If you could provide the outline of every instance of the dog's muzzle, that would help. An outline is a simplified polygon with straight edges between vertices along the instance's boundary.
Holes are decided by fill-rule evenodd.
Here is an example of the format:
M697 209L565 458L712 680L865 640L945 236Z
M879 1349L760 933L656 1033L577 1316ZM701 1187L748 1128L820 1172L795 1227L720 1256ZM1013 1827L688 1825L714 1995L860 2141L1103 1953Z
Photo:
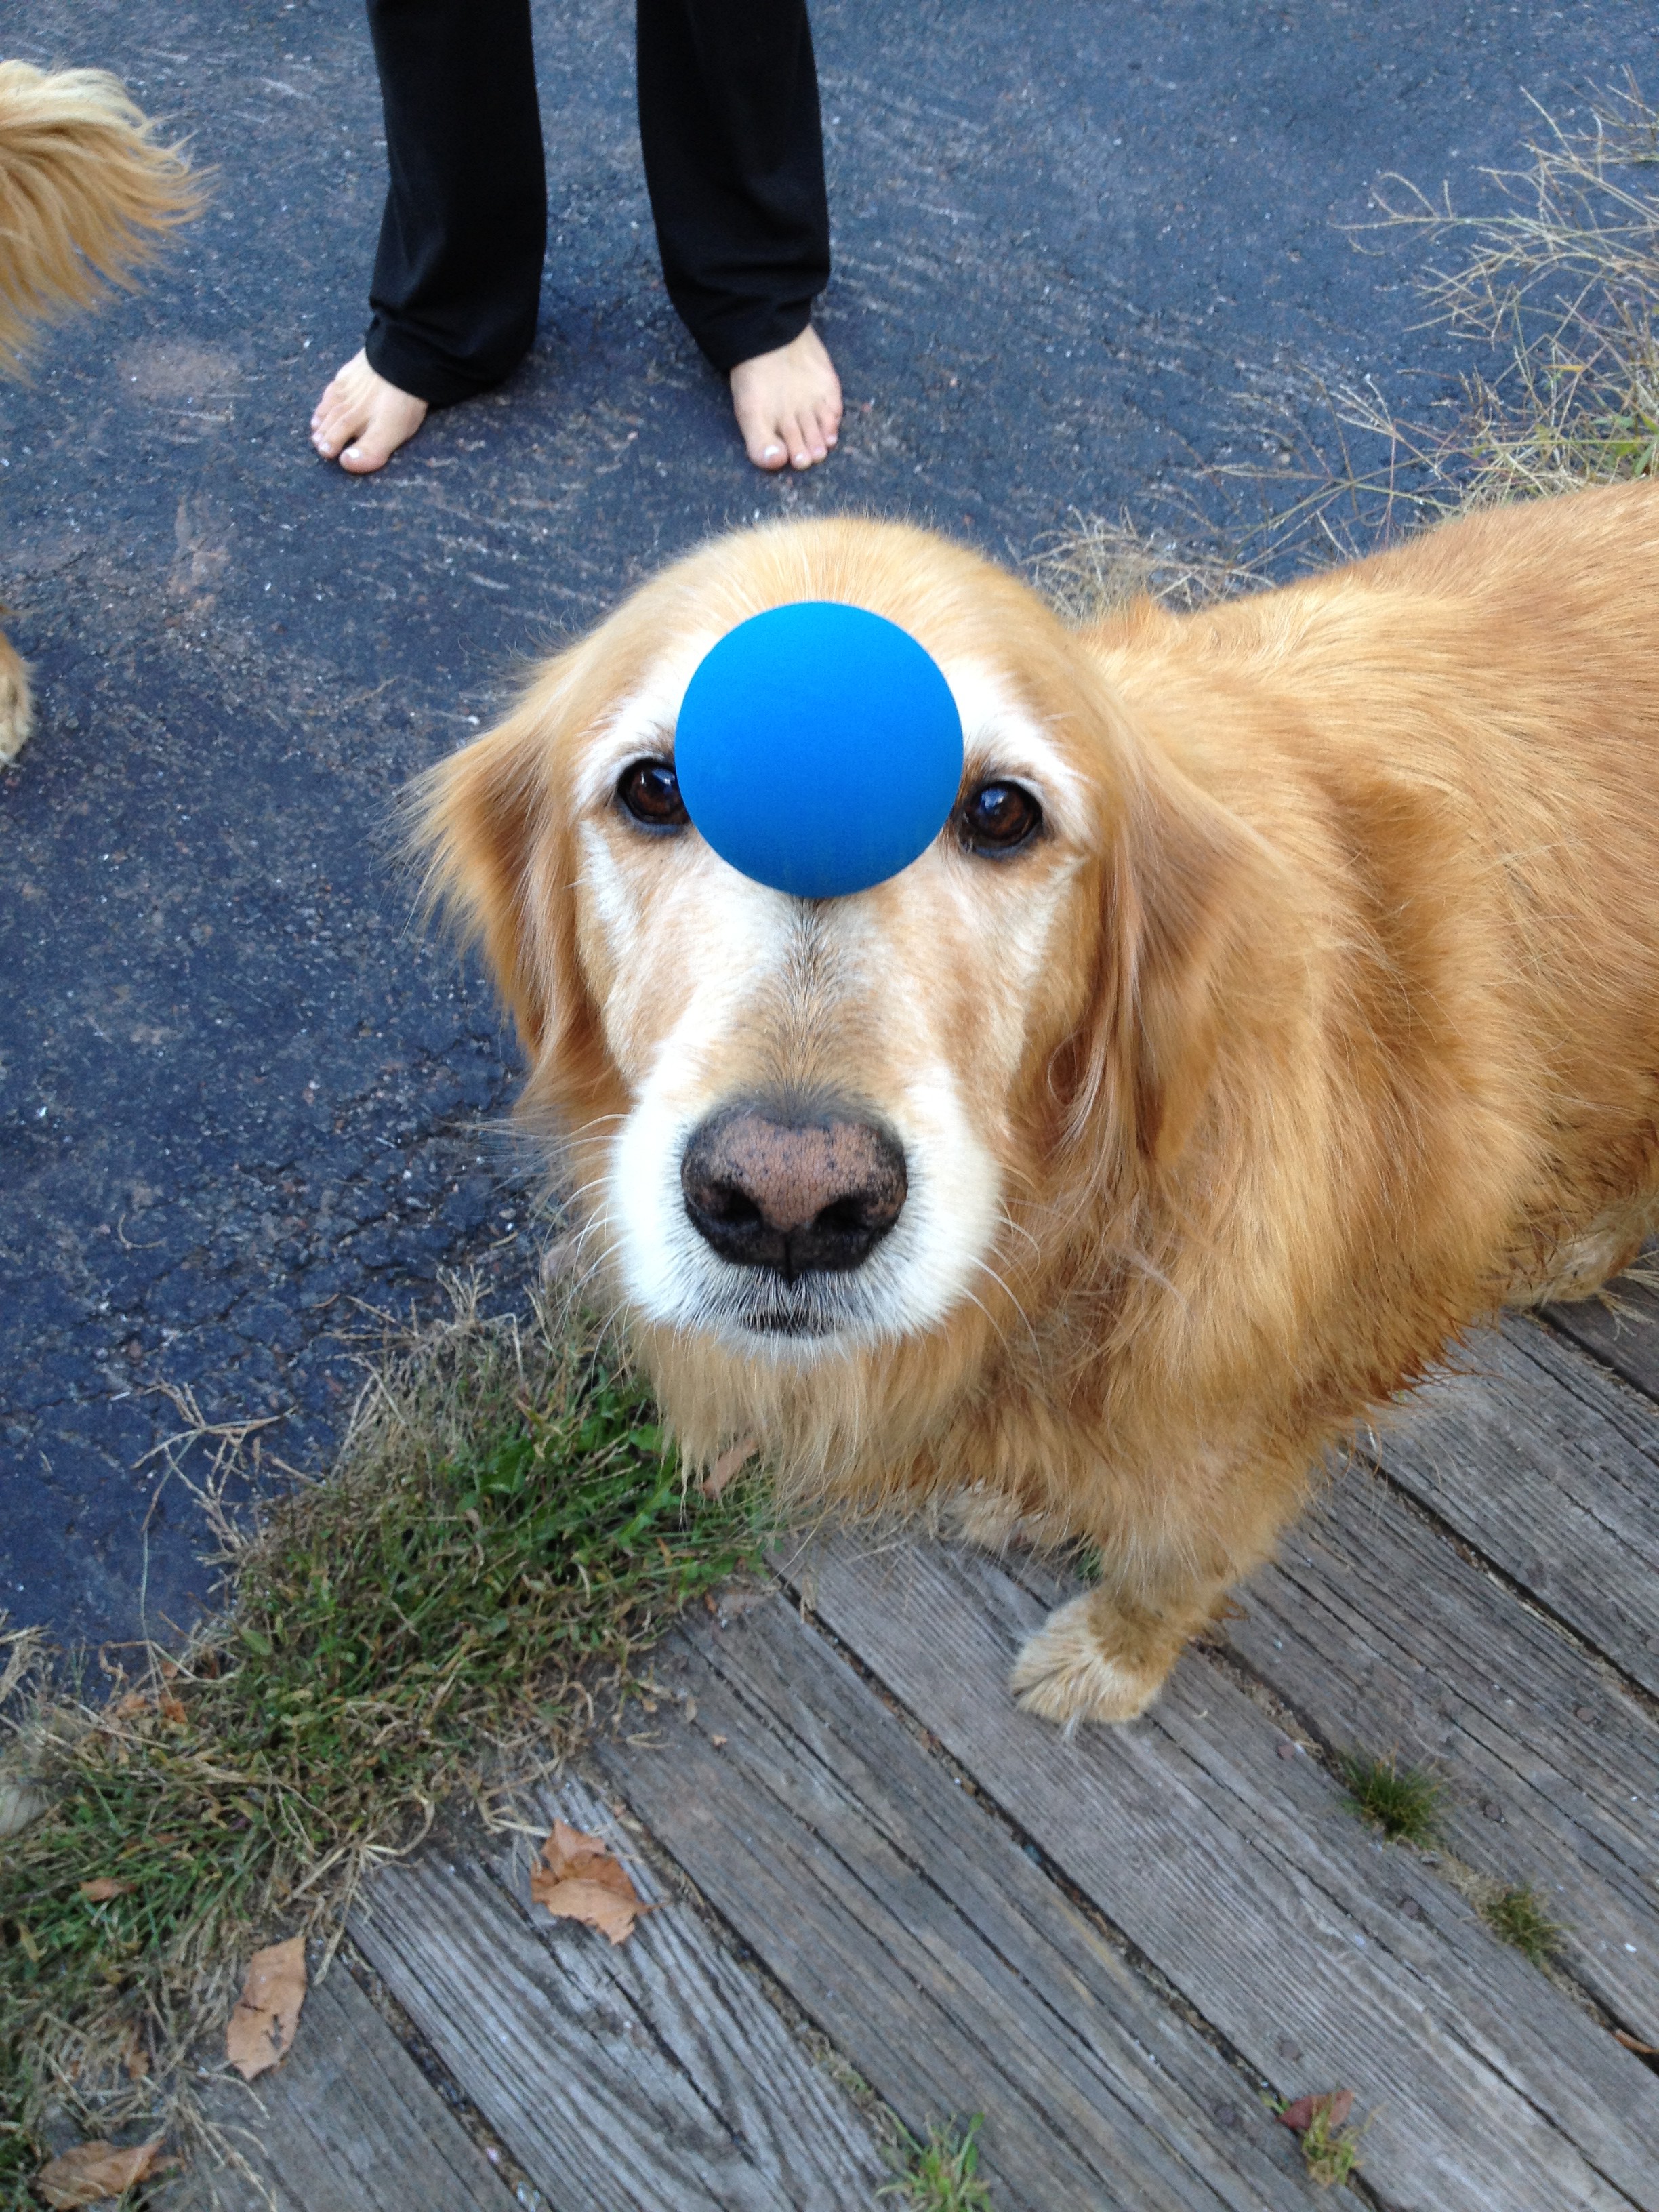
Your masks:
M681 1180L687 1215L698 1233L721 1259L768 1273L791 1285L805 1275L848 1273L860 1267L898 1218L908 1191L904 1152L890 1133L849 1109L796 1109L786 1104L739 1103L718 1110L694 1129L682 1157Z

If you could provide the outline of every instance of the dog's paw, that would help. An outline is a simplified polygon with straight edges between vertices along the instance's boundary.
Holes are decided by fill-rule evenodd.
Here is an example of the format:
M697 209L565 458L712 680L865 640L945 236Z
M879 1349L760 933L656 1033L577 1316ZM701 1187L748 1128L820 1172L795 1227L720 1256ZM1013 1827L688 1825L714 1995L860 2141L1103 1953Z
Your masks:
M1000 1554L1018 1544L1030 1540L1025 1523L1016 1504L1004 1494L980 1486L949 1494L939 1502L933 1516L938 1534Z
M984 1484L944 1495L932 1508L930 1531L949 1540L966 1543L1000 1556L1015 1548L1059 1549L1073 1534L1069 1524L1059 1517L1025 1510L1009 1495Z
M1012 1673L1009 1684L1021 1709L1064 1726L1068 1733L1085 1719L1118 1723L1134 1718L1147 1706L1163 1682L1167 1667L1149 1668L1104 1652L1091 1616L1095 1601L1085 1595L1056 1609L1023 1646Z
M30 687L24 663L4 637L0 635L0 767L11 763L21 752L33 731L33 720Z

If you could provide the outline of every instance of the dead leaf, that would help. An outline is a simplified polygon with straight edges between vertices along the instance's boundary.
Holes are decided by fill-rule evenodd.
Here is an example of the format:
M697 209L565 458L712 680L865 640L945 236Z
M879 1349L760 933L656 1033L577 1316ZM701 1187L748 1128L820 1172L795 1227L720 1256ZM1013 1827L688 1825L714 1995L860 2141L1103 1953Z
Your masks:
M157 1698L157 1707L162 1717L170 1723L181 1723L187 1720L187 1710L183 1701L173 1692L163 1690Z
M131 1893L136 1886L133 1882L105 1875L83 1881L79 1886L79 1893L89 1901L96 1903L104 1902Z
M1615 2029L1613 2033L1616 2040L1626 2048L1638 2055L1650 2057L1659 2057L1659 2048L1640 2040L1632 2034L1622 2029Z
M292 2044L307 1986L303 1936L296 1936L256 1952L251 1961L245 1984L227 2029L227 2057L246 2080L251 2080L278 2063Z
M718 1456L701 1486L703 1497L716 1500L732 1479L758 1450L757 1440L750 1436L733 1444Z
M639 1916L653 1909L639 1897L626 1870L601 1838L580 1832L556 1819L553 1831L542 1847L541 1863L532 1867L530 1886L532 1901L546 1907L554 1917L570 1917L599 1929L614 1946L627 1941Z
M591 1875L594 1861L611 1867L623 1886L632 1888L626 1874L603 1838L576 1830L556 1818L551 1832L544 1842L540 1854L546 1877L556 1881L577 1877L609 1878ZM542 1869L537 1869L532 1877L542 1875Z
M1304 2095L1290 2102L1277 2116L1280 2123L1297 2134L1304 2134L1316 2118L1323 2115L1328 2132L1334 2133L1343 2126L1350 2117L1354 2101L1354 2093L1346 2088L1326 2093Z
M121 2149L103 2140L82 2143L52 2160L36 2177L34 2186L53 2212L67 2212L120 2196L126 2190L151 2175L164 2137L159 2136L146 2144Z

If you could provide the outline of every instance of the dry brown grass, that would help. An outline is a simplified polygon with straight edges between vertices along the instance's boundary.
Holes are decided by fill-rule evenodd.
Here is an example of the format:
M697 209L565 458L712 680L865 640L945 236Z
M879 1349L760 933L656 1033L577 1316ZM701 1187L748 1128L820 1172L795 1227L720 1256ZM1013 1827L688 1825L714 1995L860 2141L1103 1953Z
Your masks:
M1523 167L1485 172L1504 204L1496 212L1467 216L1396 178L1393 198L1380 195L1379 233L1412 238L1437 257L1419 282L1432 315L1458 336L1509 356L1497 374L1470 377L1465 419L1425 452L1443 465L1461 506L1558 493L1585 484L1655 473L1659 451L1659 118L1632 85L1597 97L1589 129L1569 133L1540 106Z
M1260 585L1267 580L1247 556L1139 526L1127 514L1114 520L1076 514L1069 528L1058 533L1038 551L1030 566L1033 581L1066 620L1080 624L1101 618L1144 594L1186 610Z
M1464 379L1460 400L1422 417L1401 412L1372 378L1344 383L1305 377L1298 399L1327 425L1317 446L1298 432L1301 497L1265 526L1257 550L1305 561L1342 556L1466 509L1650 475L1659 470L1659 117L1632 85L1596 96L1588 128L1570 131L1540 106L1520 167L1483 172L1498 204L1470 215L1395 176L1376 192L1377 219L1355 234L1375 251L1407 246L1425 258L1417 282L1430 325L1445 328L1480 357ZM1282 434L1294 420L1291 408L1267 403ZM1381 448L1380 462L1356 459Z
M1483 172L1497 204L1469 215L1398 176L1383 180L1376 219L1354 234L1368 251L1412 250L1425 259L1418 282L1428 325L1446 328L1479 356L1455 402L1417 416L1401 409L1374 378L1342 380L1302 368L1241 399L1246 443L1274 451L1274 464L1226 460L1209 474L1235 508L1229 524L1217 528L1196 515L1182 538L1145 530L1131 520L1080 516L1031 563L1035 580L1070 619L1086 620L1141 591L1182 608L1254 586L1276 575L1344 559L1469 508L1659 472L1659 116L1632 84L1596 96L1588 128L1571 131L1540 106L1519 167ZM1263 519L1242 520L1236 502L1253 491L1269 494Z

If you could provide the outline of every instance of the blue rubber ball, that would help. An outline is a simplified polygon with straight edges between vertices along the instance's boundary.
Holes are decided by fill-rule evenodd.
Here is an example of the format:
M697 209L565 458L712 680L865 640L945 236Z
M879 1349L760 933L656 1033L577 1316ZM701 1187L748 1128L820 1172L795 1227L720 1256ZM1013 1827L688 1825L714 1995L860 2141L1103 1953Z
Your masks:
M928 653L898 625L861 608L836 603L802 602L774 608L740 623L710 650L694 672L678 719L674 757L681 797L694 826L726 862L760 884L801 898L826 899L856 893L892 877L919 856L939 832L956 801L963 763L961 720L945 678Z

